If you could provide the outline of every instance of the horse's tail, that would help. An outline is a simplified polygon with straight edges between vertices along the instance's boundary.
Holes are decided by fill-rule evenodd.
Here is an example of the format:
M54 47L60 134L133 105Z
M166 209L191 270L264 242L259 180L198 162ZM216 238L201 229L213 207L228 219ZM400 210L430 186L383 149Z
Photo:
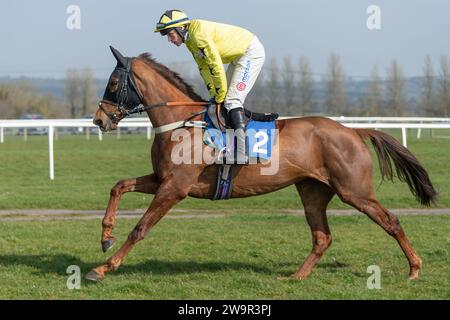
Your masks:
M383 180L386 176L391 182L393 179L393 170L391 160L394 163L398 179L407 183L411 191L418 201L423 205L430 206L431 203L435 203L437 193L431 181L427 172L414 155L406 148L402 145L393 137L383 132L370 129L354 129L362 139L370 139L378 158L381 172Z

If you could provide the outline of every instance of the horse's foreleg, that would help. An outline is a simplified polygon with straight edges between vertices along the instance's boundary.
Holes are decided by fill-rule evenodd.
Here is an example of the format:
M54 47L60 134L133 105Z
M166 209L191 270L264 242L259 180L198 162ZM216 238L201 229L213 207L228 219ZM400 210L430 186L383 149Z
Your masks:
M112 234L116 221L116 216L121 196L125 193L130 192L137 192L149 194L155 194L159 186L158 178L153 174L146 176L130 179L120 181L111 189L109 202L102 223L102 232L101 243L103 252L106 252L113 245L116 240Z
M307 221L311 229L313 249L301 267L292 276L293 278L300 279L304 279L309 275L316 264L320 259L326 250L331 244L332 239L327 220L326 213L326 209L328 204L334 195L334 191L326 185L318 181L311 179L307 179L295 185L301 197L304 208Z
M109 259L103 264L89 272L86 276L86 279L96 281L104 278L106 272L113 271L117 269L127 255L138 241L142 240L154 225L177 203L186 197L188 193L188 188L182 188L180 182L168 177L159 187L149 208L133 230L129 235L127 239L120 249Z

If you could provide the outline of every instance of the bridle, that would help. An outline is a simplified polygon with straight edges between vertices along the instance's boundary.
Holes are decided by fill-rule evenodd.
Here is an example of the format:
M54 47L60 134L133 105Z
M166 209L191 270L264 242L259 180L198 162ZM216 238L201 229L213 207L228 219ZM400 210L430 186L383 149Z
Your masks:
M103 99L98 104L98 106L112 122L112 123L116 125L125 118L133 114L141 113L155 108L173 106L204 106L206 107L211 103L203 101L198 102L194 101L186 102L173 102L159 103L147 106L143 104L143 96L135 82L131 70L131 64L132 58L127 58L127 63L126 67L121 67L117 66L114 72L123 74L123 81L119 82L120 87L117 94L117 102L115 102L105 99L106 93ZM107 111L104 107L105 103L116 108L112 111ZM184 121L189 121L194 117L202 113L201 112L194 114ZM133 93L134 90L134 95L130 99L130 93Z

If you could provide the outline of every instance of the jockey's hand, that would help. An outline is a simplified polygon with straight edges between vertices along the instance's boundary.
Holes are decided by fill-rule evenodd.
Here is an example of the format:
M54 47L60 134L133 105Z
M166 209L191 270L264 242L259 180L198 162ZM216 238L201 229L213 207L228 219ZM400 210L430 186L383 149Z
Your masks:
M210 97L209 103L210 105L214 104L218 104L216 101L215 97L211 98Z

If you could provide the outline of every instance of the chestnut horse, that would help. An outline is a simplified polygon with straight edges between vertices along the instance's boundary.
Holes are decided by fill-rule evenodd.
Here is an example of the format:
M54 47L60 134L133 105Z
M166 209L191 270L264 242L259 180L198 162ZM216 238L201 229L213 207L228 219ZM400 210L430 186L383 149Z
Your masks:
M405 182L421 204L428 205L434 201L437 194L426 171L412 153L388 134L373 130L348 128L332 120L322 117L305 117L277 121L278 145L271 156L279 158L279 169L276 175L261 175L260 170L265 164L239 165L236 170L232 191L232 198L255 196L275 191L294 184L303 204L306 218L311 230L313 248L306 260L291 277L301 280L309 275L332 241L326 214L328 204L335 194L343 201L365 214L396 240L408 260L410 279L418 278L421 266L421 260L412 247L396 216L382 206L375 196L372 181L372 161L369 149L364 140L370 140L378 157L382 176L392 180L395 168L398 177ZM85 278L96 281L102 280L107 272L116 270L138 241L142 240L148 233L172 207L188 196L210 200L215 191L219 166L214 164L174 164L171 160L171 151L178 142L172 141L171 130L155 135L151 151L151 155L154 173L144 176L120 181L111 189L110 198L102 224L101 244L104 253L116 242L112 234L121 195L128 192L137 192L155 195L149 207L121 247L105 262L88 273ZM116 69L126 70L128 60L128 75L112 74L106 89L104 98L94 116L94 123L106 132L116 129L118 122L126 116L128 111L140 103L149 107L145 109L153 126L159 127L187 119L206 108L195 103L203 101L180 76L154 60L147 53L135 58L125 58L112 48L118 64ZM125 105L126 99L115 98L130 94L133 90L139 101ZM184 106L167 106L161 102L185 102ZM195 148L210 148L202 144L192 145L192 155ZM193 120L201 120L201 115L196 115Z

